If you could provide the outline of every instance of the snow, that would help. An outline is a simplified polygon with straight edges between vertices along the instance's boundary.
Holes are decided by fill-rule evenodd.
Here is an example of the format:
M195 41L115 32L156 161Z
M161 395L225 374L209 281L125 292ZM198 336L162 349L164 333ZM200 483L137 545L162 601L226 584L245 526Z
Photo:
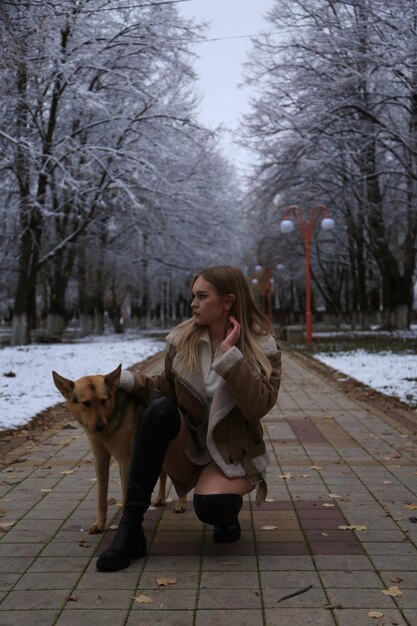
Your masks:
M0 430L18 427L24 425L40 411L63 401L52 380L51 371L55 370L65 377L75 379L84 375L109 373L121 363L125 367L135 364L165 348L163 337L169 331L162 332L160 339L150 336L146 331L138 332L128 331L121 335L112 334L87 338L76 343L48 344L36 344L20 347L7 347L0 349ZM395 396L409 403L413 406L417 406L417 355L409 352L394 353L386 350L377 352L367 352L362 349L352 351L327 353L319 352L314 355L318 360L334 369L388 395ZM13 372L14 377L6 376Z
M123 367L129 367L164 349L165 343L162 335L160 339L151 338L144 333L132 333L128 332L121 335L114 334L88 338L76 343L44 344L35 344L19 347L5 347L0 350L0 430L18 427L23 425L41 411L64 400L53 383L51 371L55 370L64 377L75 379L85 375L110 373L122 362ZM11 378L10 373L16 374Z
M328 353L317 353L313 356L323 363L342 373L363 383L376 390L391 396L394 396L417 407L417 355L409 353L395 353L390 351L368 352L362 349L352 351Z

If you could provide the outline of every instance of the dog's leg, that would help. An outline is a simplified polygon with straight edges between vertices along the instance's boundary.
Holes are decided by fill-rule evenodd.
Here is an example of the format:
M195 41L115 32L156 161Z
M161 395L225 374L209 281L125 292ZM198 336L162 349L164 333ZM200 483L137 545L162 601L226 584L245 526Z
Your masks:
M92 438L90 438L91 447L93 452L97 482L97 520L90 526L89 531L90 534L96 534L104 531L107 517L109 473L111 455L106 449Z
M173 509L175 513L182 513L186 512L186 496L183 496L179 498L178 499L175 505L174 504L174 509Z
M159 479L159 485L158 494L156 498L153 502L153 506L164 506L166 503L166 488L167 476L166 472L162 469ZM186 511L186 496L182 496L184 497L179 498L175 504L173 509L175 513L182 513Z
M153 506L165 506L166 502L166 489L167 473L162 470L159 477L159 485L158 494L155 500L152 502Z

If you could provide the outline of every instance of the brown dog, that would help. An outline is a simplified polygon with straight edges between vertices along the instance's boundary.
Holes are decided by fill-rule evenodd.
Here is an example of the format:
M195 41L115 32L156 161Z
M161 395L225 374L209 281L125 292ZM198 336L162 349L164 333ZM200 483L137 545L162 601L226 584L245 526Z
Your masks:
M89 533L94 534L104 532L107 515L107 503L110 463L112 456L118 461L124 501L125 501L132 447L135 433L143 408L133 396L118 389L122 369L120 364L117 369L106 375L86 376L74 381L65 378L54 371L52 373L54 382L57 388L67 401L67 408L84 429L88 437L93 454L98 488L97 520L89 527ZM153 505L162 506L166 501L166 473L161 471L159 483L159 492ZM177 512L184 512L186 508L185 497L178 500L174 509Z

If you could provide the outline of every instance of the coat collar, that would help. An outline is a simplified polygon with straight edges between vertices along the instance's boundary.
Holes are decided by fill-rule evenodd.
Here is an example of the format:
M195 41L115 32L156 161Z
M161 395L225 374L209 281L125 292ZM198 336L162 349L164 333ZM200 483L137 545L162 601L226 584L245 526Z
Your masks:
M186 388L204 404L207 404L207 399L206 388L202 373L200 368L191 371L185 367L180 356L175 354L172 365L174 373ZM236 405L230 393L224 380L221 379L213 399L212 410L224 404L225 396L227 396L227 400L226 404L231 408ZM272 356L277 353L278 349L275 339L272 335L267 335L256 338L256 340L260 349L268 356ZM204 343L210 348L210 341L208 329L199 337L199 344ZM175 346L177 336L175 328L167 337L167 341Z

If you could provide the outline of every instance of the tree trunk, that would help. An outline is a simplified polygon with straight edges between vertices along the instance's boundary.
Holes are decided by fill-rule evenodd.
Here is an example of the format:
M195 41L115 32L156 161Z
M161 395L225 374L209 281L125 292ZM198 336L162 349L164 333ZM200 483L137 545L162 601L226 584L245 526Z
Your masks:
M35 324L36 316L36 289L37 267L38 254L40 239L40 233L38 229L31 231L27 231L23 234L21 242L19 260L19 273L17 286L14 303L14 313L12 325L11 345L22 345L30 343L31 339L31 330Z
M84 312L80 313L80 333L82 337L90 335L94 333L94 315L90 313Z
M94 297L90 290L90 286L87 274L84 242L80 240L78 248L78 299L80 315L80 328L81 336L91 335L94 331L94 324L95 314Z
M74 252L71 250L65 260L63 254L59 255L55 260L50 281L50 294L48 315L47 330L48 335L61 336L65 328L67 315L65 297L67 287L73 266L74 256Z
M19 253L19 270L17 287L14 302L14 313L12 325L11 345L22 345L31 342L31 329L36 319L36 287L37 267L41 237L40 220L40 213L31 205L30 180L30 166L26 153L18 142L16 150L16 170L18 182L20 201L20 221L22 232ZM27 131L28 121L28 110L26 104L27 78L27 71L24 63L20 63L17 68L17 88L19 96L16 112L16 134L18 138L24 137Z
M64 315L56 313L56 314L49 312L47 316L47 324L46 329L48 337L61 337L65 328L66 324Z
M96 308L95 312L94 323L94 334L99 335L105 334L104 333L104 314L103 310L97 310Z
M400 330L405 330L409 328L409 307L406 305L398 305L395 309L395 320L396 328Z

